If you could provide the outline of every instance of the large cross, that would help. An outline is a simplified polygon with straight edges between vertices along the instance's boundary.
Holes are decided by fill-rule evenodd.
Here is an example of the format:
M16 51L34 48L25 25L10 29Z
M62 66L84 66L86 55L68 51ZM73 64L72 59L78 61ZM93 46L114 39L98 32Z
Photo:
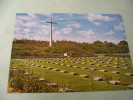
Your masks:
M51 22L45 22L51 24L51 28L50 41L49 46L52 47L52 24L58 24L56 22L52 22L52 18L51 17Z

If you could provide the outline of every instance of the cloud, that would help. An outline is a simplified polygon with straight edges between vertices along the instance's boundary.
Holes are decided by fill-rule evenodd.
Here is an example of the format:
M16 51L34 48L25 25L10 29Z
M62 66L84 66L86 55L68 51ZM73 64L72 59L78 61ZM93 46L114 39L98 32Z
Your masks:
M28 13L28 17L29 16L32 18L37 18L36 15L37 14Z
M26 27L37 27L37 23L35 22L27 22L23 25Z
M25 34L26 33L30 32L30 29L26 28L27 29L24 29Z
M22 20L26 20L28 21L32 20L32 17L29 16L19 15L18 14L17 19Z
M60 34L60 32L59 31L55 31L54 34L55 36L56 34L56 36Z
M68 26L76 28L80 28L82 26L78 23L73 23L75 24L71 24Z
M85 36L92 35L95 33L91 28L90 30L84 31L80 31L80 35L81 34Z
M62 32L65 34L68 34L72 32L72 28L62 28Z
M111 17L98 14L88 14L87 19L90 21L95 21L99 20L106 21L110 21L115 20Z
M32 39L37 40L42 40L49 41L49 38L48 37L44 37L40 36L36 35L38 36L33 36Z
M51 25L39 25L40 28L45 29L49 29L49 31L51 27L49 26ZM53 27L52 27L53 29L55 28Z
M41 30L36 30L36 34L39 35L46 36L44 35L50 34L50 30L46 29L39 29Z
M47 36L45 35L50 34L50 25L44 25L40 24L36 21L25 21L25 22L19 19L17 19L16 22L16 24L14 32L16 34L22 34L26 36L21 37L23 36L19 35L16 36L15 34L16 39L17 38L20 36L21 38L26 37L30 39L32 33L32 35L45 36ZM54 30L54 27L53 28Z
M98 22L91 22L97 26L100 26L102 24Z
M16 21L16 27L38 27L37 23L33 21L29 21L23 22L22 20L18 19Z
M83 38L91 39L98 38L95 36L95 32L91 29L84 31L79 31L79 35L85 37Z
M120 31L124 30L124 25L125 24L121 23L118 25L114 25L114 29L116 30L120 30Z
M107 34L111 35L115 33L114 31L108 31L110 32L105 32L105 34Z
M18 19L16 19L16 22L15 27L19 27L24 26L24 24L22 20Z

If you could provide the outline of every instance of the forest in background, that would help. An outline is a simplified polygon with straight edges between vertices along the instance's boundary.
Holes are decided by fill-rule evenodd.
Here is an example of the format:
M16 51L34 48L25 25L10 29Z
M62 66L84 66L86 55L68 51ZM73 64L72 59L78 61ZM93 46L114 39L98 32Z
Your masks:
M12 50L12 54L11 57L14 58L37 57L44 57L59 56L63 56L63 53L67 53L73 56L92 56L96 54L106 54L123 53L129 53L129 50L127 41L124 40L119 42L118 44L115 44L111 42L105 41L103 42L98 40L92 43L88 43L84 42L83 43L71 41L64 40L60 41L53 41L53 46L51 47L49 47L49 41L32 40L24 39L14 39L13 42Z

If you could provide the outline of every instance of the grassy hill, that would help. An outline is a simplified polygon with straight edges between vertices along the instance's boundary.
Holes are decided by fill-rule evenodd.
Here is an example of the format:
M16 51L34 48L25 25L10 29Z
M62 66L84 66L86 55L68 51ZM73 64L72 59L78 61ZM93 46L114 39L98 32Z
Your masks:
M106 41L104 42L99 41L99 40L92 43L82 43L71 41L61 40L63 41L53 41L53 48L49 47L49 43L48 41L30 40L24 39L18 40L20 39L14 39L13 41L12 54L12 58L32 57L42 57L59 56L63 56L63 53L67 53L72 55L75 56L91 56L95 54L106 53L106 54L119 53L129 53L128 45L126 41L121 41L117 44L116 44L109 42Z

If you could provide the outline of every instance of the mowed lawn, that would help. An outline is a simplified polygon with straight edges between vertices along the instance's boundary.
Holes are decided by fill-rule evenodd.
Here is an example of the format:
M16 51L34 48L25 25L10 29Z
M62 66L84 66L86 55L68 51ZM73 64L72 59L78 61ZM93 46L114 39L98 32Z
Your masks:
M19 62L17 62L14 60L11 61L11 66L15 67L15 68L19 68L21 64L21 67L27 68L33 71L33 72L40 76L40 78L45 78L51 82L58 84L59 88L66 88L67 87L73 89L74 91L81 92L81 91L106 91L106 90L126 90L129 89L128 86L127 86L128 84L133 84L133 76L125 76L125 73L133 73L132 65L129 57L109 57L109 56L106 56L106 57L80 57L80 58L46 58L46 59L16 59L24 62L32 63L37 65L46 66L47 68L36 67L37 67ZM105 76L113 77L108 81L121 79L120 84L118 85L107 84L107 81L105 80ZM104 79L103 81L95 81L92 79L96 77L100 77ZM80 75L88 75L89 76L89 78L82 78ZM113 74L112 71L119 71L120 72L120 74ZM76 72L77 73L77 75L72 75L70 74L71 72ZM107 72L102 72L100 70L107 70ZM67 71L67 73L62 73L60 71ZM92 70L90 68L96 68L97 70ZM119 66L119 68L115 68L113 66ZM128 67L129 69L125 69L123 67ZM58 69L59 71L55 71L53 69ZM53 69L47 69L48 67L53 68ZM109 67L105 67L105 65L108 65ZM59 63L59 65L54 63ZM68 65L71 65L71 67L68 66ZM44 61L43 63L42 61ZM78 69L77 67L79 67ZM86 69L84 69L85 67ZM61 65L64 64L64 65Z

